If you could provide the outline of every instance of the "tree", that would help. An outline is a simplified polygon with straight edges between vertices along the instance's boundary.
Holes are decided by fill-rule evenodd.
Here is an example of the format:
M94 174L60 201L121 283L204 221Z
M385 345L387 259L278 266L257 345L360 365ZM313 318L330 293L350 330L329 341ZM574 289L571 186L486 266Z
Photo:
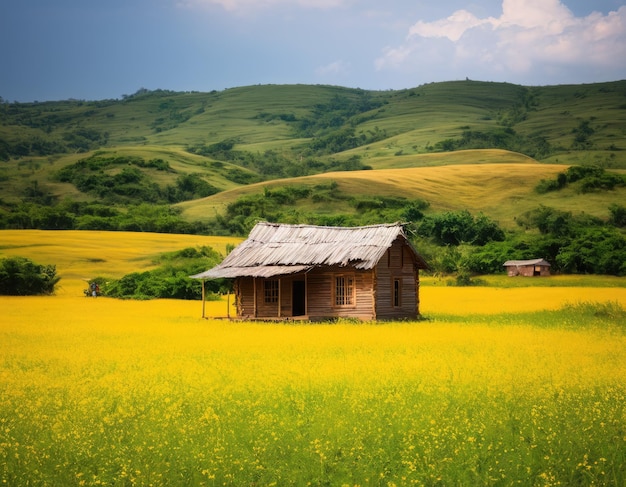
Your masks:
M612 204L609 208L610 214L609 223L617 227L626 227L626 207L618 204Z
M22 257L13 257L11 258L6 258L0 261L0 295L30 295L53 294L55 286L61 278L56 275L56 266L52 265L43 265L37 264L26 258Z
M497 223L492 221L486 216L482 214L475 218L466 210L461 210L442 213L431 217L424 218L417 229L419 235L433 238L439 243L445 245L459 245L462 243L466 243L474 245L484 245L490 241L503 241L505 236L503 231L498 227Z

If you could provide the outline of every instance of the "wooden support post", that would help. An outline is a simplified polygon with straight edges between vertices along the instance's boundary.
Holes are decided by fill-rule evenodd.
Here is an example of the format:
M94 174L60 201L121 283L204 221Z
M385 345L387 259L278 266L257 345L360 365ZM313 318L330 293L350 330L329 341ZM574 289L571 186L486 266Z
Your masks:
M278 316L280 319L281 315L281 303L282 295L281 297L282 283L282 279L279 278L278 281Z
M253 315L255 319L257 316L257 279L255 276L253 279L253 297L254 301L253 306Z
M416 303L416 315L419 319L420 313L420 286L419 269L416 269L415 281Z
M230 319L230 291L229 289L227 296L227 318Z
M202 317L204 320L205 316L205 279L202 279Z

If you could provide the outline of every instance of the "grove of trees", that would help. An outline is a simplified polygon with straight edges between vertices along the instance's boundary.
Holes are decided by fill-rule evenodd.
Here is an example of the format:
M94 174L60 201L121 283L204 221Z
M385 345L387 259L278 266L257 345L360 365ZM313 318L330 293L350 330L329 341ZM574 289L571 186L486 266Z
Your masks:
M53 294L55 285L59 282L60 277L56 275L56 266L38 264L24 257L9 257L0 260L0 295L15 295L19 296L34 295L42 295Z

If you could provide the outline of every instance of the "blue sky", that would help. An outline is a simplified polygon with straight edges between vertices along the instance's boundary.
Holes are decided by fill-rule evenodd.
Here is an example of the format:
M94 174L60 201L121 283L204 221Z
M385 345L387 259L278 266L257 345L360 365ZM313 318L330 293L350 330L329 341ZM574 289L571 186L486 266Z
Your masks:
M0 96L6 101L61 100L71 98L91 100L118 98L142 88L182 91L208 91L257 84L327 84L380 90L408 88L431 82L460 79L509 82L526 85L576 84L626 79L626 0L202 0L1 0L0 5Z

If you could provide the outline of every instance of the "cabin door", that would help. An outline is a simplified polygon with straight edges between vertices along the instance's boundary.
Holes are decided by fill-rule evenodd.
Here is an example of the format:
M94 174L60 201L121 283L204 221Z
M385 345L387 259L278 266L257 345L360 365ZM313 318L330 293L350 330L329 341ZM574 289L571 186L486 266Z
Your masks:
M306 286L304 280L297 280L293 281L292 288L292 316L302 316L306 314Z

